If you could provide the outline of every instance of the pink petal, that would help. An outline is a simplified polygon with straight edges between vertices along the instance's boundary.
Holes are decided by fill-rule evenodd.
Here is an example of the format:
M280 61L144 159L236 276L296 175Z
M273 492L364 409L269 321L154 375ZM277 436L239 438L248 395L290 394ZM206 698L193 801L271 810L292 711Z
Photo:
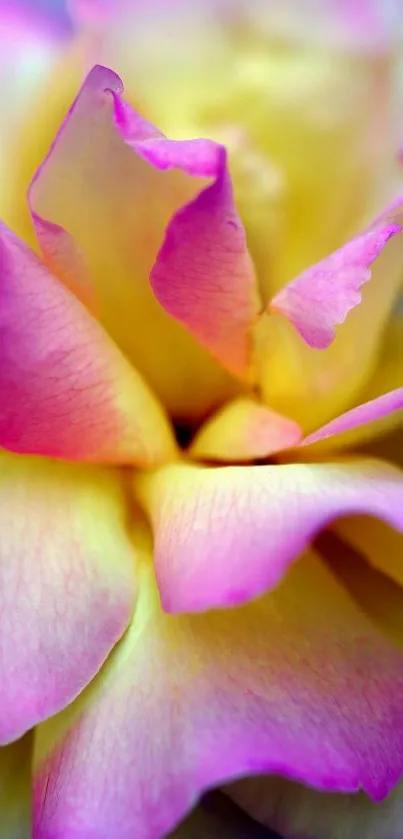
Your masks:
M193 458L226 462L246 462L268 457L284 449L298 444L302 435L301 429L295 422L246 397L241 397L225 406L202 425L193 441L189 452Z
M71 702L97 672L130 620L135 595L134 552L126 528L127 514L124 489L114 472L97 467L82 466L7 454L0 453L0 585L2 601L0 620L1 653L0 658L0 742L7 743Z
M167 228L165 239L150 275L151 286L159 302L169 314L185 326L231 373L242 378L249 378L252 348L251 328L258 315L260 303L253 267L247 250L245 232L236 210L225 149L209 140L176 141L167 139L148 123L140 118L115 92L115 119L122 136L131 147L157 169L164 170L178 168L190 175L213 178L213 183L175 214Z
M141 372L174 416L185 419L203 416L237 392L238 386L229 373L244 378L250 376L252 329L260 308L256 283L246 247L244 231L235 210L224 148L210 140L170 141L122 100L122 81L111 71L99 66L92 69L63 124L48 155L33 180L30 191L30 206L41 247L53 270L72 286L79 260L78 296L87 302L127 356ZM188 385L197 379L197 389Z
M382 461L357 459L346 462L211 468L177 464L135 477L137 495L154 525L156 573L163 606L169 612L201 611L218 606L234 606L245 602L278 584L289 567L318 533L337 518L355 513L371 515L384 520L397 529L403 530L403 473Z
M379 420L403 409L403 387L402 387L356 407L336 418L312 434L308 435L299 445L304 446L316 443L354 429Z
M361 302L360 287L371 278L370 266L381 252L391 237L401 232L401 226L387 219L362 233L325 259L308 269L279 292L273 299L270 305L271 311L280 313L290 320L305 342L315 349L326 349L335 338L335 327L344 322L349 312Z
M13 451L76 460L152 463L173 455L175 447L164 413L140 376L127 362L103 330L78 302L21 241L2 224L0 233L0 446Z
M251 377L252 339L251 330L260 308L252 264L246 248L245 233L235 209L232 187L227 168L226 155L223 149L214 184L202 192L197 199L177 213L169 225L164 243L151 274L151 284L156 297L167 312L190 330L198 339L233 375L248 379Z
M403 656L371 624L324 565L314 556L305 556L276 591L241 609L175 617L160 612L150 555L144 557L138 605L132 625L90 691L64 713L38 728L35 761L35 839L112 839L161 839L194 804L204 789L255 772L278 772L325 790L355 791L361 788L376 799L383 797L400 778L403 770Z

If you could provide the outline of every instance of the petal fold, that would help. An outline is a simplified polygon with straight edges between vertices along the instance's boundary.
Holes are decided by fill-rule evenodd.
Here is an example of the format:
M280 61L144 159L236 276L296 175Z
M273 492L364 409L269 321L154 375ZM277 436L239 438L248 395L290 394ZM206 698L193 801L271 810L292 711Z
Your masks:
M199 611L215 607L238 605L277 585L290 566L317 534L336 519L357 512L382 519L396 529L403 530L403 472L382 461L356 460L328 463L292 464L206 468L182 464L167 466L153 472L135 475L135 492L152 523L155 541L155 567L163 608L170 612Z
M209 140L170 141L122 100L122 83L115 73L102 67L95 67L86 79L30 189L30 205L41 246L52 267L70 283L79 252L81 269L77 292L81 299L83 287L103 325L178 419L202 417L240 389L233 376L248 377L252 362L252 328L260 306L255 278L246 247L245 234L236 211L223 147ZM92 276L92 290L87 288L86 276Z
M130 621L135 595L135 556L126 529L125 495L118 475L98 467L61 463L3 453L0 457L0 585L2 602L0 618L0 636L2 640L0 655L0 743L7 743L70 702L94 676Z
M175 454L175 446L169 425L161 407L140 376L129 364L101 327L74 296L55 278L37 256L2 224L0 233L0 446L18 453L39 454L57 458L115 463L139 463L144 465L169 459Z
M35 758L35 839L86 839L90 836L106 839L118 834L119 839L159 839L181 819L206 788L252 773L277 772L324 790L356 791L361 787L377 800L386 794L402 774L403 764L403 656L370 624L324 565L314 555L306 555L277 590L238 610L175 617L161 613L150 560L143 562L138 606L130 628L90 690L66 711L38 727Z

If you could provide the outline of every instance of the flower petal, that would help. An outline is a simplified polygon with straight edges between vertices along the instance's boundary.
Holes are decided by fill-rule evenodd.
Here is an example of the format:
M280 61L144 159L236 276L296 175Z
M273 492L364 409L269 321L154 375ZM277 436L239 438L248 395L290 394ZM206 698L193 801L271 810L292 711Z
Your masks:
M235 381L211 358L210 351L233 372L245 376L250 364L252 318L257 318L258 304L255 282L246 249L244 232L235 210L223 147L207 140L169 141L121 99L122 81L107 68L95 67L87 78L48 155L31 184L30 201L37 232L46 256L52 236L50 227L43 236L43 226L50 222L70 236L90 267L94 278L93 299L103 324L177 418L201 417L239 389ZM59 242L53 237L50 255L54 261ZM162 306L157 301L148 281L153 268L153 287ZM62 273L66 272L66 250L62 254ZM166 241L157 257L169 221ZM200 340L209 351L198 344Z
M31 775L32 753L32 736L28 735L15 743L0 748L0 827L2 839L30 839L31 835Z
M238 782L228 788L227 793L242 807L260 821L262 825L266 825L275 829L288 839L300 839L304 837L311 839L401 839L403 800L403 783L399 784L384 801L374 804L363 792L355 795L324 794L301 785L276 777L266 777L262 776Z
M245 397L230 402L203 424L190 447L190 455L196 459L214 460L233 463L265 458L281 450L298 444L301 439L302 433L298 425L291 420L278 414L267 407Z
M366 620L334 577L314 556L306 556L290 573L279 589L243 609L175 617L161 613L150 560L143 562L138 606L131 626L91 689L66 711L40 726L37 732L34 839L88 838L159 839L193 806L202 790L248 773L276 771L326 790L354 791L362 787L376 799L386 795L403 771L403 656Z
M319 532L338 517L360 513L382 518L393 527L403 530L403 473L382 461L352 460L347 462L211 468L179 464L135 476L136 492L152 522L154 532L156 573L163 606L168 612L199 611L218 606L233 606L245 602L277 584L291 564Z
M277 313L263 317L256 330L257 362L260 367L259 377L264 400L270 407L295 419L307 434L359 402L374 372L388 322L402 284L403 260L403 235L395 235L403 219L400 203L393 218L385 211L382 218L340 250L306 272L282 290L273 302ZM371 270L373 279L363 288L362 301L357 286L370 275L369 265L378 253ZM334 328L345 318L334 336ZM324 347L319 353L314 347Z
M158 300L167 312L189 329L232 374L246 380L252 379L252 328L258 316L260 305L252 264L246 246L245 232L235 209L232 187L227 167L226 155L223 149L215 181L191 203L178 212L169 225L163 245L151 274L151 285Z
M0 635L2 640L0 662L0 743L8 742L70 702L95 674L129 622L135 593L133 548L126 532L125 495L117 475L99 467L83 466L12 455L2 452L0 456L0 586L2 599Z
M300 446L305 446L325 440L363 426L371 424L402 410L403 408L403 387L397 389L356 407L336 418L301 441Z
M379 255L391 237L401 232L400 225L387 220L359 235L333 254L308 269L282 289L272 300L270 306L270 311L282 313L292 323L306 343L317 349L326 349L335 339L335 327L344 322L350 310L361 303L360 287L371 278L370 266Z
M2 351L0 361L0 446L13 451L68 459L122 463L155 463L173 456L175 447L171 432L162 409L138 373L132 368L99 325L29 249L2 224L0 231L0 342Z

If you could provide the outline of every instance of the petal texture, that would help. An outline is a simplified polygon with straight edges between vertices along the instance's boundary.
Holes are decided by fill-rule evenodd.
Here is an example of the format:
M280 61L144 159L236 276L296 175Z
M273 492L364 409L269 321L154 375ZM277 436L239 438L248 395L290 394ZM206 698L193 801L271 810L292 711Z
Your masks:
M12 451L75 460L152 463L172 457L175 447L169 426L162 409L140 376L128 363L100 326L28 248L3 225L0 229L0 445Z
M138 496L152 522L155 538L155 561L158 584L164 609L171 612L197 611L219 606L232 606L245 602L277 584L291 564L318 533L336 519L354 513L364 513L384 519L393 527L403 530L403 473L380 460L351 462L208 468L185 465L172 465L155 472L136 476L135 485Z
M190 454L195 458L228 462L245 462L270 456L281 450L298 444L301 439L302 433L297 423L272 411L267 407L247 398L239 398L225 406L205 423L197 433L190 449Z
M202 416L238 389L236 383L211 357L210 352L233 372L242 376L249 374L252 321L258 314L257 290L245 242L245 235L236 212L223 147L207 140L177 142L168 140L121 99L122 83L113 72L97 66L89 75L67 117L50 152L31 184L30 200L39 238L47 256L55 261L60 246L48 222L65 231L59 273L73 275L66 265L66 234L74 241L71 260L77 260L77 247L94 278L93 301L101 321L176 417ZM150 285L150 272L155 295Z
M135 594L134 555L126 530L125 496L117 476L106 470L0 453L0 581L1 599L0 628L0 691L2 699L0 713L0 743L8 742L71 701L95 674L129 622Z
M39 728L36 752L35 839L93 839L107 839L116 834L122 839L160 839L195 802L201 791L225 780L256 772L277 771L327 790L354 791L362 786L375 799L382 797L400 777L403 767L402 697L403 657L369 623L330 573L316 558L305 556L278 590L240 610L176 617L161 613L151 565L144 564L137 611L130 629L90 691L65 712Z

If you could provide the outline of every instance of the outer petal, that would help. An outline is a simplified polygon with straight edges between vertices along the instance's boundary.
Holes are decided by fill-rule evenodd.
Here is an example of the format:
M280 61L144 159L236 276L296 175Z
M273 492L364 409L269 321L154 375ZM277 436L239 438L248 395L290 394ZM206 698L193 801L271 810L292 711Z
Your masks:
M16 452L46 455L61 458L109 462L135 462L146 464L172 457L175 447L167 421L160 406L138 373L132 368L100 326L27 247L5 227L0 226L0 446Z
M358 402L373 374L388 320L401 288L403 272L403 235L395 235L403 217L396 206L396 214L391 220L387 213L370 228L322 263L310 269L282 290L274 301L277 314L263 318L256 332L257 353L260 364L260 378L264 400L273 408L297 420L308 434ZM357 290L361 282L369 278L369 265L378 253L372 268L372 279L363 289L361 305L357 305L361 298ZM338 329L335 340L331 343L336 324L344 319L349 311L349 315ZM291 323L297 325L300 335L296 333ZM277 313L281 310L286 314L287 319ZM312 347L327 347L320 351ZM306 344L301 335L312 345Z
M277 591L238 611L175 617L161 613L151 565L144 564L137 612L130 629L90 691L64 713L39 728L36 754L35 839L93 839L107 839L116 834L121 839L159 839L194 803L203 789L248 773L277 771L327 790L355 791L361 787L377 799L385 795L403 772L403 656L369 624L328 570L315 558L306 556Z
M134 598L134 562L132 546L126 532L125 496L118 477L106 470L1 453L0 458L0 585L2 602L0 618L0 636L2 640L0 652L0 743L8 742L71 701L95 674L129 622Z
M31 839L31 773L32 751L32 736L28 735L12 745L0 748L0 836L4 839Z
M264 458L284 449L298 444L301 439L302 433L297 423L272 411L267 407L247 398L239 398L225 406L202 426L191 445L190 454L195 458L234 463Z
M246 246L244 232L234 206L223 147L206 140L179 142L169 141L121 100L122 85L116 74L98 66L89 74L48 156L32 182L30 197L34 220L42 246L47 253L53 228L43 229L49 221L74 239L94 272L94 296L102 322L177 417L201 416L236 390L236 384L193 339L188 329L232 372L245 377L250 365L252 320L257 316L259 302ZM171 218L166 240L154 267L152 283L158 298L170 314L155 300L148 279ZM53 265L59 248L54 235L51 250ZM62 253L62 272L66 272L66 252ZM170 313L187 328L175 322Z
M375 804L364 794L352 795L324 794L295 783L275 777L249 778L230 787L226 790L233 799L258 819L263 824L275 828L286 839L358 839L402 839L403 787L402 782L385 801Z
M176 465L136 476L135 483L138 495L152 521L155 538L155 557L156 571L163 607L169 612L198 611L218 606L232 606L245 602L277 584L291 564L318 533L338 517L356 513L364 513L384 519L393 527L403 530L403 473L382 461L357 460L344 462L219 468L211 469L186 465Z

